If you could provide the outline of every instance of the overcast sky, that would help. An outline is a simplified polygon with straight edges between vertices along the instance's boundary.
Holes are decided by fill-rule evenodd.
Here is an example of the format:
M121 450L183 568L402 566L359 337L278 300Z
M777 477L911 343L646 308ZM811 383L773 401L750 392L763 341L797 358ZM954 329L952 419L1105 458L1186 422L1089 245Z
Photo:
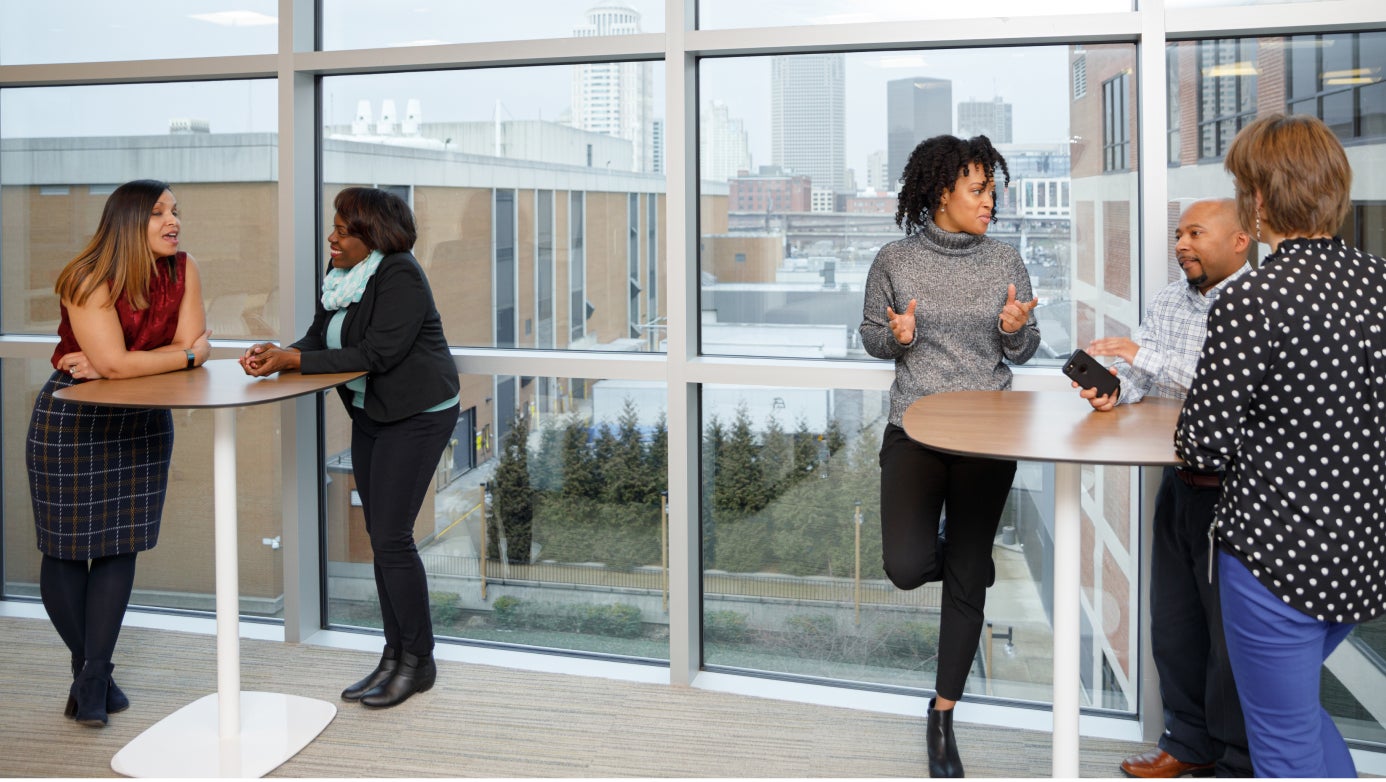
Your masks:
M275 48L277 2L273 0L186 0L156 8L132 1L52 0L32 3L0 0L0 64L37 63L75 56L87 60L267 53ZM1058 47L853 54L846 56L846 159L864 185L866 155L885 148L885 81L914 75L952 79L954 101L999 97L1013 104L1016 142L1057 143L1068 138L1066 103L1067 49ZM276 131L275 88L271 81L22 89L0 91L0 134L5 137L164 134L173 118L207 119L213 132ZM325 47L348 48L568 36L594 3L583 0L524 0L508 3L474 0L323 0ZM323 80L325 122L349 124L359 99L369 99L377 117L383 100L392 99L401 113L410 98L420 99L424 121L492 120L499 100L503 118L556 120L571 104L571 68L564 66L330 78ZM904 0L703 0L700 19L707 27L884 20L920 17L922 7L956 12L960 6ZM770 164L769 57L703 61L700 77L701 99L724 101L747 128L755 164ZM663 0L625 0L641 14L644 32L664 31ZM663 117L663 64L653 65L656 115ZM988 15L1034 6L1030 0L1006 0L986 6ZM1124 8L1123 0L1073 0L1088 10Z

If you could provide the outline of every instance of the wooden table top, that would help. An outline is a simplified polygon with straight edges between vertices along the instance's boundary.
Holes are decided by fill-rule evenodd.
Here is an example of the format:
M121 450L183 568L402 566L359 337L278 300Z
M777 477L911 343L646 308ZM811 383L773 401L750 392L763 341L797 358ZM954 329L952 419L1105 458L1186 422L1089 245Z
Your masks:
M125 379L103 379L84 382L58 390L53 396L64 401L121 407L158 408L211 408L255 405L283 400L328 389L362 376L366 372L331 373L303 375L298 372L283 372L264 378L247 376L236 359L208 360L196 369Z
M913 440L945 452L1023 460L1118 465L1175 465L1183 463L1174 453L1173 436L1182 402L1163 398L1147 398L1137 404L1119 405L1110 412L1097 412L1075 391L963 391L934 394L917 399L903 415L904 430Z

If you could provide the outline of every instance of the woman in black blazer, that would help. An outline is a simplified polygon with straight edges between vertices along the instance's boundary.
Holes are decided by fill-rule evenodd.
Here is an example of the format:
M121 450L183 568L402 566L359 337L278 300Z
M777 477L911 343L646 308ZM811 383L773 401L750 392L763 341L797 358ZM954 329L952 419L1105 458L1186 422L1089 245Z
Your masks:
M436 677L426 575L413 538L413 526L445 446L450 439L459 414L459 380L426 277L410 251L417 236L412 212L402 199L383 190L356 187L342 190L335 199L334 228L327 238L331 260L312 325L305 336L285 349L264 342L250 347L240 360L248 375L263 376L289 369L308 374L365 370L369 374L338 389L352 421L352 465L374 556L374 569L386 644L377 669L342 692L342 698L376 708L393 706L433 686Z

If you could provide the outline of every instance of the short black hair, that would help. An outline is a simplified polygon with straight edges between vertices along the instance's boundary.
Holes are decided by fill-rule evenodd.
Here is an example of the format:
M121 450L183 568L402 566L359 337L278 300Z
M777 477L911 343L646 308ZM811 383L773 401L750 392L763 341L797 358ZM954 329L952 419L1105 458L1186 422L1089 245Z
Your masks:
M394 193L382 189L365 187L348 187L338 193L334 201L334 208L341 218L349 234L357 237L372 250L377 250L386 255L411 250L416 242L417 234L413 213L404 200Z
M920 142L911 153L902 174L895 222L909 234L917 232L928 218L927 213L938 208L943 192L954 187L959 177L973 165L980 165L989 179L995 180L998 168L1005 187L1009 182L1009 171L1003 156L995 149L986 135L979 135L966 140L947 134L933 137ZM998 200L993 190L994 203Z

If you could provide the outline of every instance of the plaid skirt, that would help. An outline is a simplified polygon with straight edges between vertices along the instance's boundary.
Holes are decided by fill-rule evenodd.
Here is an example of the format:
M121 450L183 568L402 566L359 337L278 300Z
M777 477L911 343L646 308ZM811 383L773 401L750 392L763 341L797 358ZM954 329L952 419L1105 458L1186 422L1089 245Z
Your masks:
M58 559L79 560L144 551L156 545L167 486L173 442L173 417L168 409L136 409L68 403L54 398L53 392L76 383L65 373L55 371L37 395L27 436L26 459L39 551Z

